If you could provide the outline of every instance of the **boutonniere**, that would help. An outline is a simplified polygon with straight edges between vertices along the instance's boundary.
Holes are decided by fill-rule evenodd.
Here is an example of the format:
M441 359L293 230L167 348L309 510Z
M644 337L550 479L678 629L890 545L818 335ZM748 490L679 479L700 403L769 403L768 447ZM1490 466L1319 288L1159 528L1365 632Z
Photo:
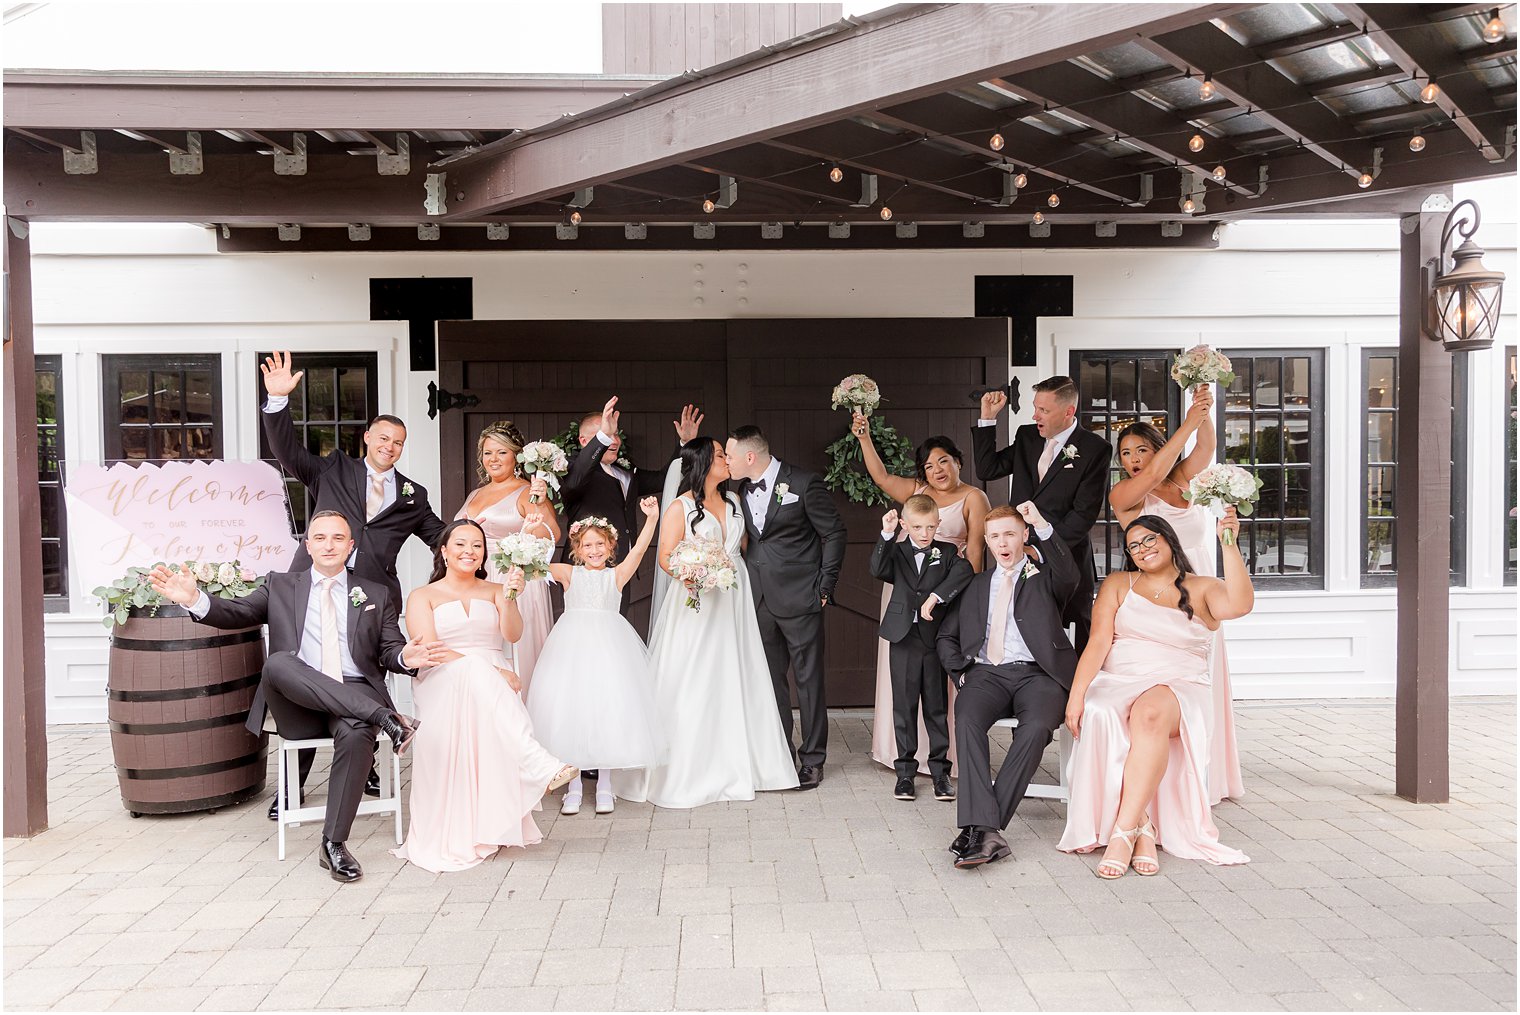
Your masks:
M1040 573L1039 569L1031 562L1026 560L1022 572L1022 577L1026 579L1031 578Z
M930 549L928 560L929 559L930 564L939 562L941 558L941 551L937 546Z
M1066 444L1061 451L1062 455L1068 462L1073 461L1079 458L1079 449L1072 444Z
M402 496L411 497L415 492L415 490L412 483L408 481L403 483L400 491Z
M789 491L789 484L781 483L775 487L775 493L777 501L782 502Z
M356 585L350 591L349 596L352 606L356 608L366 602L368 597L361 586Z

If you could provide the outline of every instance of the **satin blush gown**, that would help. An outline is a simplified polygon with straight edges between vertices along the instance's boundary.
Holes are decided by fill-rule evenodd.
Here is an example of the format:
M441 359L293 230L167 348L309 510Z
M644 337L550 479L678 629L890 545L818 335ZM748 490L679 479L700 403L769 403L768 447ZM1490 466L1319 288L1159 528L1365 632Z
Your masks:
M527 583L517 601L524 625L522 637L509 649L513 662L512 668L521 681L521 696L526 700L538 658L553 626L552 607L548 579L540 579ZM482 526L488 541L486 567L488 580L504 584L506 573L497 569L489 558L495 551L496 541L507 535L521 531L525 520L517 509L518 494L512 493L487 508L475 512L471 517ZM469 499L455 516L455 520L468 517ZM542 506L546 513L554 509L546 501Z
M878 637L875 695L871 757L888 768L895 768L897 749L893 718L893 702L888 642ZM934 538L953 543L964 557L968 541L968 525L964 513L966 498L939 509L940 525ZM955 688L947 676L949 706L947 712L950 735L949 757L952 777L957 774L954 712ZM927 760L929 748L927 732L920 713L917 757L919 774L930 775ZM880 613L883 618L892 593L891 583L884 583ZM914 494L925 492L927 487L919 487ZM904 531L898 540L907 538ZM940 610L949 609L941 605Z
M1245 795L1237 742L1223 628L1214 633L1211 680L1213 701L1209 745L1209 798L1212 805L1226 798L1238 799ZM1157 515L1172 525L1195 573L1217 577L1217 538L1215 517L1203 506L1175 507L1153 495L1146 496L1141 513Z
M500 846L527 846L543 838L532 817L549 783L563 765L535 740L527 709L500 669L508 667L495 604L483 600L446 602L434 609L437 637L464 657L423 670L413 682L418 718L423 721L411 747L410 820L405 844L392 853L434 873L465 870L492 856Z
M1124 769L1130 746L1128 715L1136 699L1147 690L1163 684L1173 691L1181 709L1180 736L1170 742L1167 766L1149 810L1157 832L1157 844L1174 856L1223 864L1248 863L1247 855L1221 844L1211 816L1208 786L1209 748L1207 731L1213 708L1209 662L1214 633L1196 618L1189 620L1179 609L1163 606L1131 591L1123 598L1114 618L1114 639L1107 658L1087 690L1082 721L1071 762L1068 818L1058 849L1083 853L1106 847L1118 813Z

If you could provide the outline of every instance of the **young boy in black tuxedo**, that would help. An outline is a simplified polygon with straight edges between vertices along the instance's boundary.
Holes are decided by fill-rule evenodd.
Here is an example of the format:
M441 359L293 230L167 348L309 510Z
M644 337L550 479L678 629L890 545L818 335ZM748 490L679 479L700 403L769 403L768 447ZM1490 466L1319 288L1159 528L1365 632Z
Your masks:
M869 569L874 578L892 584L892 593L880 627L880 636L888 642L893 704L893 717L897 748L895 797L900 800L914 800L920 702L929 742L929 764L936 800L949 801L956 799L950 778L947 677L934 649L942 617L934 614L938 605L950 603L971 581L974 571L952 543L934 540L939 524L939 508L932 498L919 493L904 502L901 522L909 538L897 542L898 512L890 509L882 518L882 535L873 552Z

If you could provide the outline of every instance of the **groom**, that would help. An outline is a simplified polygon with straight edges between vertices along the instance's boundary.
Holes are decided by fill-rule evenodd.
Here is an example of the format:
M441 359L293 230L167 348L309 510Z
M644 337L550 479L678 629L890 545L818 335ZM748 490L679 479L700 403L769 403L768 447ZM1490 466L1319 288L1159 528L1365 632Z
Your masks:
M838 579L846 547L846 528L820 477L772 458L766 438L758 427L750 425L732 430L725 448L731 475L739 481L748 537L745 559L753 587L758 622L777 699L779 718L791 746L793 727L787 672L789 660L795 676L802 730L801 748L793 750L799 762L799 790L815 789L821 782L828 734L824 687L823 606L828 604Z

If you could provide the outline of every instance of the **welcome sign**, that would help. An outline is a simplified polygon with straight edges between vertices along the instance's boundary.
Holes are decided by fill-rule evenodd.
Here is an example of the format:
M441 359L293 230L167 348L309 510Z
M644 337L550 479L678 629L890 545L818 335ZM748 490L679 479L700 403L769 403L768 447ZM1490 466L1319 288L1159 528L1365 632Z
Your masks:
M281 473L266 462L212 461L177 461L161 464L73 465L66 486L71 570L77 570L84 589L110 584L133 566L148 566L161 561L236 561L258 575L288 568L297 543L290 533Z

